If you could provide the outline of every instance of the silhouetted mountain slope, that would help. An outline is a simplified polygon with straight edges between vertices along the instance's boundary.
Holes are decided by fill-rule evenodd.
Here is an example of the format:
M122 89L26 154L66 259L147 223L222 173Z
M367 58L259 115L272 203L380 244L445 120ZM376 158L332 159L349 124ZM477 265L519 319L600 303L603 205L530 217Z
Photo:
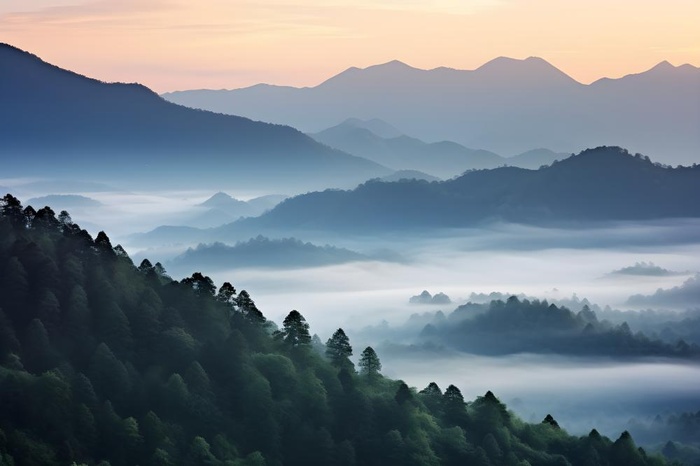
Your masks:
M542 223L562 221L621 220L700 216L700 205L696 201L700 196L700 166L673 168L658 165L641 156L633 156L617 146L591 149L539 170L529 170L511 167L469 172L458 178L444 182L406 181L396 183L368 182L351 191L332 191L316 192L288 199L263 216L238 222L230 227L291 227L348 230L374 230L408 228L462 227L489 220L499 220L528 223Z
M298 88L261 85L243 89L215 91L186 91L163 94L166 99L192 107L239 114L259 120L292 125L306 132L318 132L332 123L344 121L349 115L361 119L379 118L399 127L405 133L426 141L454 141L467 147L479 147L502 154L515 154L540 146L567 153L603 144L624 146L635 152L642 152L661 162L689 164L699 160L700 136L697 130L700 125L700 69L690 65L674 66L662 63L646 72L617 79L603 79L589 85L578 83L542 59L532 57L521 61L501 57L471 71L443 68L420 70L398 62L392 62L363 69L351 68L315 87Z
M505 159L489 151L469 149L454 142L445 141L429 144L414 138L404 135L389 138L381 137L365 127L357 125L352 120L311 135L316 140L337 149L372 160L383 165L399 170L419 170L445 178L461 174L466 170L497 167L506 163Z
M108 84L73 73L48 64L36 57L6 44L0 44L0 138L0 157L14 159L13 164L7 164L5 175L72 173L89 174L104 179L126 174L156 183L166 175L191 184L204 184L197 176L207 175L207 183L236 179L235 184L275 185L288 182L299 187L339 185L349 186L373 176L386 175L389 171L372 162L324 147L293 128L257 122L245 118L194 110L167 102L145 87L137 84ZM316 176L301 178L312 170Z

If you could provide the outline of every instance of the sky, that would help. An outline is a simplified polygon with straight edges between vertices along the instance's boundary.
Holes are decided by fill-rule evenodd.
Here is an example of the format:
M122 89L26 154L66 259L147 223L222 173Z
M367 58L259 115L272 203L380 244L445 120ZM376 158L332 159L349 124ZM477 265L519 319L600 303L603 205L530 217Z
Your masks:
M517 58L540 56L582 83L589 83L601 77L617 77L646 70L665 59L675 65L689 63L700 67L700 0L253 0L71 0L1 0L0 5L0 40L31 52L52 63L104 81L140 82L159 92L201 88L238 88L262 82L284 85L313 86L351 66L364 67L397 59L423 70L443 66L459 69L473 69L498 56Z

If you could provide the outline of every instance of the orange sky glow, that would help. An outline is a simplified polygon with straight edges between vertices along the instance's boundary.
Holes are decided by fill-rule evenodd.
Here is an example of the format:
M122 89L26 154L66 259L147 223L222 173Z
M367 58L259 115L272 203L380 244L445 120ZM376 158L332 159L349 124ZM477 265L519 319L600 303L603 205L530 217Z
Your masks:
M259 0L200 0L196 2L173 0L4 0L0 3L0 40L29 51L54 64L106 81L140 82L159 92L198 88L237 88L262 82L298 86L313 86L351 66L364 67L397 59L423 70L442 66L471 70L500 55L516 58L540 56L584 84L605 76L610 78L643 71L666 59L675 65L689 63L700 67L700 0Z

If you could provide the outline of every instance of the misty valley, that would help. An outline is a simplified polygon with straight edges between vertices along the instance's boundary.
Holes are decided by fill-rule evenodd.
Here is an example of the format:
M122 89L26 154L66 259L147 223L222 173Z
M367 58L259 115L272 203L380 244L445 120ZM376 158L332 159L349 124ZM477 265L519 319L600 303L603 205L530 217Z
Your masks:
M635 98L646 112L659 98L656 88L677 89L670 102L700 83L700 68L660 65L639 75L587 85L577 83L542 60L498 61L471 72L421 71L396 63L345 72L314 88L254 88L232 91L188 91L160 96L140 84L108 84L61 69L10 45L0 44L0 191L0 315L0 466L21 465L472 465L700 465L700 175L697 114L682 105L683 124L655 122L677 138L675 145L651 138L643 118L620 125L621 138L636 150L608 144L615 123L589 126L572 136L575 114L542 113L541 120L509 127L494 92L510 86L513 70L532 76L512 93L542 97L548 85L572 107L589 98L586 112L618 111ZM473 109L460 113L453 101L431 123L423 117L447 90L491 109L479 133ZM532 100L520 97L514 115L530 115ZM282 108L291 105L309 110L293 116ZM393 79L405 93L382 89ZM430 92L407 101L428 82ZM536 139L545 126L552 135Z

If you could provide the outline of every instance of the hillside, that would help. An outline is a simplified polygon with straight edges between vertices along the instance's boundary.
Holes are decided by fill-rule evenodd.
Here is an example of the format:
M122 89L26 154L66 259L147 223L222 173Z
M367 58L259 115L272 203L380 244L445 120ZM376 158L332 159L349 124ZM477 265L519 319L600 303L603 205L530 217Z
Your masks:
M212 184L263 186L301 190L334 186L350 187L369 178L389 174L389 170L372 162L323 146L291 127L261 123L245 118L195 110L167 102L149 89L139 84L108 84L70 72L44 62L35 56L6 44L0 44L0 141L0 158L14 162L6 165L5 176L61 176L66 174L98 181L157 187L167 178L170 187L175 180L182 186L195 186L211 188ZM304 176L310 170L318 175L312 178Z
M541 58L533 57L522 60L499 57L474 70L458 70L446 68L423 70L395 61L362 69L351 68L314 87L302 88L262 85L230 90L191 90L164 94L165 99L192 107L242 115L259 120L292 125L308 133L316 133L351 116L363 120L380 119L423 141L453 141L466 147L480 148L500 154L516 154L543 146L557 152L569 153L601 145L619 145L648 155L662 163L687 165L698 161L700 142L697 129L700 125L700 69L691 65L673 66L666 61L644 72L615 79L602 79L588 85L577 82Z
M0 213L0 268L4 271L0 296L0 460L3 464L54 465L75 463L109 465L291 465L314 464L365 465L401 464L410 465L475 464L664 465L664 460L639 451L626 431L614 442L593 431L585 438L570 437L549 415L542 424L527 424L518 419L490 392L466 405L459 389L451 385L444 393L435 383L420 392L382 376L379 358L370 347L361 352L358 374L348 358L353 351L344 332L338 331L324 345L310 336L308 324L299 312L291 311L279 330L261 314L248 293L225 283L218 289L210 279L198 272L178 283L168 277L161 265L144 261L136 268L120 246L113 247L103 231L95 239L62 216L57 219L51 209L25 210L13 196L6 195Z
M619 147L600 147L584 151L577 155L538 170L529 170L511 167L469 172L458 178L442 182L407 181L396 183L368 182L351 191L330 190L302 195L287 200L260 217L233 224L238 228L301 228L353 231L378 231L410 228L421 229L464 227L487 221L503 221L536 224L577 221L641 220L700 216L700 205L693 200L700 197L700 166L672 168L659 165L640 155L632 155Z

